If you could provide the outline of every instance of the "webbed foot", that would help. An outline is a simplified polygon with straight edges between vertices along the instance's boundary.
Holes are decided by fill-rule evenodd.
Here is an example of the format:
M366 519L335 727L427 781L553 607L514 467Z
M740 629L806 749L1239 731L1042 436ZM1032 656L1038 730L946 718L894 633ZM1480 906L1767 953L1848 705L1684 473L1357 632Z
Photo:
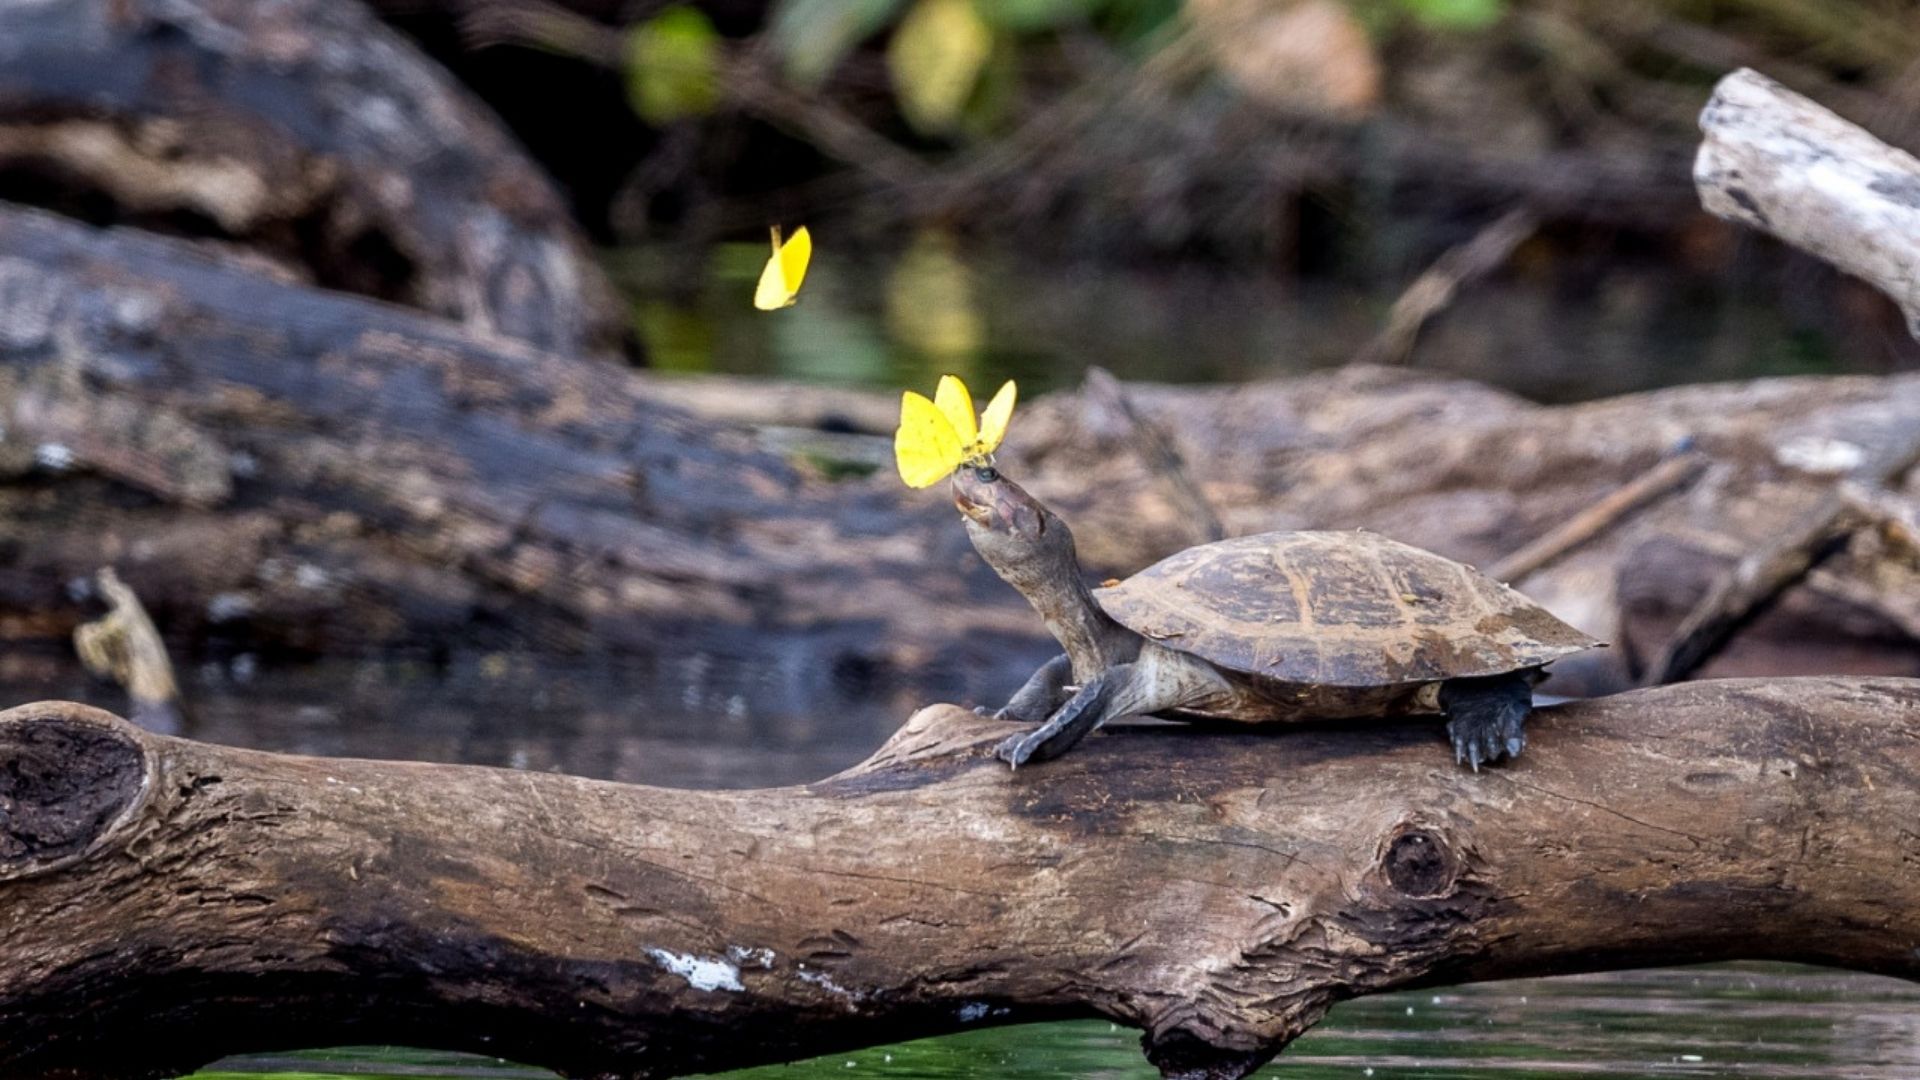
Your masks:
M1524 724L1532 709L1532 681L1523 674L1479 679L1457 679L1446 684L1441 688L1440 702L1448 718L1447 732L1455 750L1457 763L1468 765L1477 772L1481 765L1519 756L1526 744Z

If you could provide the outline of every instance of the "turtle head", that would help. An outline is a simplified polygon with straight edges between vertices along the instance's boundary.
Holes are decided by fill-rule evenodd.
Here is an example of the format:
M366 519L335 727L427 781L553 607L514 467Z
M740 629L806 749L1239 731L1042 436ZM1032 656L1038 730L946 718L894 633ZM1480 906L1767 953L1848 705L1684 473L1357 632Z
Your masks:
M1140 639L1105 615L1087 589L1076 556L1074 540L1067 525L1021 487L998 473L990 464L969 462L954 473L950 488L975 550L996 574L1022 594L1036 610L1070 657L1075 672L1086 678L1137 653Z
M1020 487L988 464L965 464L954 473L951 488L956 507L962 515L972 543L984 560L1001 576L1020 588L1025 581L1042 581L1063 573L1078 574L1072 537L1064 522Z

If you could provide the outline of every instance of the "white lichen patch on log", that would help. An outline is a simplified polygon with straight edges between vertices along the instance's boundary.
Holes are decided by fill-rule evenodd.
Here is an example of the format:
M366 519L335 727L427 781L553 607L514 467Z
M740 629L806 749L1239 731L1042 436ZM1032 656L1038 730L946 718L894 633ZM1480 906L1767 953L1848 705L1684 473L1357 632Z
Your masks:
M724 960L677 953L658 948L649 948L647 953L657 964L685 980L692 989L704 991L728 991L741 992L745 989L739 978L739 968Z

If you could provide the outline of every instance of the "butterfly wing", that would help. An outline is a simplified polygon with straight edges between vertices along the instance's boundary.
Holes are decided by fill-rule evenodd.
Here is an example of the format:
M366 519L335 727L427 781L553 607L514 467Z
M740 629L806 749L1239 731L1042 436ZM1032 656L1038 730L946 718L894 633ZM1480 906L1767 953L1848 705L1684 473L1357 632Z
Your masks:
M811 249L810 236L804 226L783 243L778 226L771 228L772 250L756 287L754 305L759 310L775 310L793 305L810 257Z
M940 378L933 401L952 426L964 449L971 446L979 437L972 397L964 382L950 373Z
M791 305L794 301L794 293L787 287L776 230L775 249L770 256L759 278L753 301L756 308L765 311L775 310Z
M1004 439L1015 403L1017 394L1015 383L1009 380L998 390L981 415L978 441L979 453L992 453Z
M941 409L923 395L908 390L903 394L900 425L895 436L896 463L902 479L910 488L928 488L948 475L961 463L963 452L959 436Z
M810 264L812 245L809 230L803 225L778 249L777 259L781 267L788 296L787 303L791 304L797 296Z

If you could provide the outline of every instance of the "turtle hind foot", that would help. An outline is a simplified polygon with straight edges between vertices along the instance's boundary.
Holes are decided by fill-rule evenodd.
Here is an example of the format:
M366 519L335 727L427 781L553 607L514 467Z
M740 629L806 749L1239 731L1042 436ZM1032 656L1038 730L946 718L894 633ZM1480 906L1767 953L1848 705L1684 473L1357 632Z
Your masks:
M1467 765L1477 772L1481 765L1518 757L1526 745L1524 724L1532 709L1531 681L1523 676L1503 676L1485 679L1460 679L1447 683L1441 690L1441 704L1448 718L1447 732L1455 750L1456 762Z

